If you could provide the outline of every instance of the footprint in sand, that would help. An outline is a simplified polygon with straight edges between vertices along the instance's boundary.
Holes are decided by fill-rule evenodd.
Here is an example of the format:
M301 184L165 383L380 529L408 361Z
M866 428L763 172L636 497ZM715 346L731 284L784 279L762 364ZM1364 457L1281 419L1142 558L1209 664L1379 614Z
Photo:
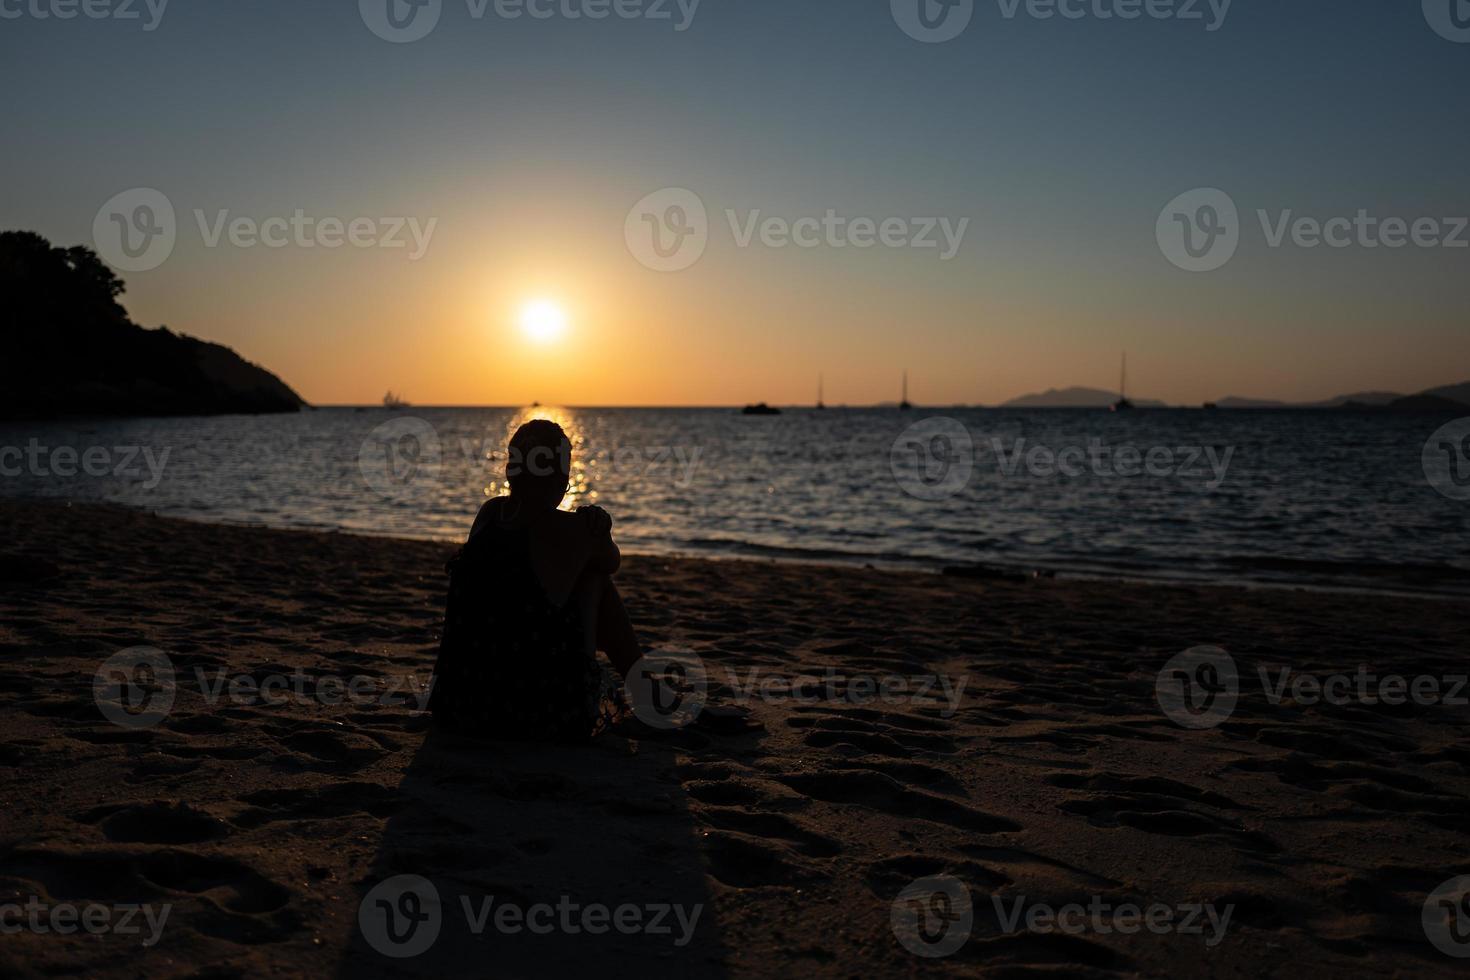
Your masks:
M410 801L407 797L395 790L371 782L340 782L319 786L262 790L237 798L248 807L233 817L233 822L241 827L252 828L271 822L332 819L356 815L365 815L380 819L391 817Z
M754 888L768 886L793 886L816 880L819 876L790 849L755 836L725 831L707 831L701 839L701 847L710 875L723 884L737 888Z
M276 762L282 768L298 768L317 771L342 771L355 772L383 758L387 753L377 740L356 732L317 729L300 731L280 738L281 744L293 751Z
M902 817L924 819L979 833L1003 833L1021 831L1021 826L1005 818L989 814L947 798L911 789L886 774L869 770L848 769L808 773L789 773L776 776L785 784L805 795L830 803L853 804Z
M78 817L85 823L98 823L107 840L122 843L155 843L176 844L199 843L227 837L231 830L228 824L208 813L184 803L164 801L153 801L134 805L112 805L92 810Z
M804 855L821 858L836 856L844 850L843 845L835 839L810 829L782 814L750 811L742 808L702 807L695 811L696 818L704 823L717 828L784 843Z

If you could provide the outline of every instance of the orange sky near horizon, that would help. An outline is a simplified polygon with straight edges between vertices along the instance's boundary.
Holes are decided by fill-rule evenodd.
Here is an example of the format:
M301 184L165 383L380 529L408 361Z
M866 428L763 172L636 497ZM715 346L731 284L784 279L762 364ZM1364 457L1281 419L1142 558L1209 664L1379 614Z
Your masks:
M1225 270L1198 278L1175 269L1154 251L1151 226L1139 227L1144 257L1063 251L1033 226L977 223L953 262L919 250L737 248L723 214L712 204L710 247L694 267L675 273L652 272L633 257L624 236L624 222L643 185L509 174L506 183L527 188L522 195L478 200L462 183L449 184L404 213L443 216L422 259L410 260L402 250L203 248L192 230L160 269L128 275L124 302L135 320L222 342L278 374L311 404L376 404L389 389L418 405L712 406L811 403L821 373L828 405L896 401L903 369L909 370L911 399L920 404L994 404L1057 386L1116 387L1120 352L1129 353L1131 396L1187 405L1233 396L1309 401L1362 390L1413 391L1463 381L1463 330L1442 304L1426 305L1454 257L1334 255L1283 280L1270 254L1241 255ZM564 308L569 325L558 343L532 344L518 326L522 307L541 298ZM1418 317L1409 346L1394 327L1407 316ZM1363 291L1343 291L1344 275L1372 284Z
M480 246L414 264L385 254L352 255L352 261L259 251L181 255L156 273L129 276L124 302L135 320L227 344L280 376L311 404L376 404L389 388L417 405L699 406L810 403L822 373L828 405L863 405L898 399L901 371L909 370L911 399L920 404L994 404L1056 386L1116 387L1120 352L1128 350L1131 395L1185 405L1234 396L1309 401L1361 390L1412 391L1462 381L1460 329L1452 323L1420 325L1412 351L1379 325L1389 312L1366 304L1340 311L1328 329L1272 311L1277 296L1221 297L1185 329L1168 303L1138 304L1130 297L1095 290L1089 307L1067 292L1031 297L995 286L1007 273L984 276L968 290L948 284L920 298L894 280L913 269L886 269L866 255L844 264L802 256L787 260L806 266L781 275L771 255L741 256L722 266L711 256L687 272L667 276L638 267L619 243L589 243L572 252L560 240L536 249L523 240L506 253ZM564 336L548 344L530 340L519 324L522 309L535 300L553 301L568 317Z

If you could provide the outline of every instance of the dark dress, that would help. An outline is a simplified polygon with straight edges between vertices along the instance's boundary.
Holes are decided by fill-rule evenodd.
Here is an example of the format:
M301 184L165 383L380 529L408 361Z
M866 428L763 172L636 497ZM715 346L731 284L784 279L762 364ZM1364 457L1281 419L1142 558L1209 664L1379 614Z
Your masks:
M457 734L496 739L556 742L583 741L593 735L608 713L604 710L605 675L587 646L581 615L574 601L559 607L549 601L532 568L528 530L489 520L448 563L449 585L444 630L429 705L436 723Z

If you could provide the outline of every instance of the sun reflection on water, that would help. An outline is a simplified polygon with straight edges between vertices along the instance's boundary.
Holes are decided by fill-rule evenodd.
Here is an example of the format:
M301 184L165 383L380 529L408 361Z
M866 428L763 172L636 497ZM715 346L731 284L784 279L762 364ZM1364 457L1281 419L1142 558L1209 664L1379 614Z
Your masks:
M594 474L589 468L596 460L585 461L586 434L576 414L565 407L535 405L522 408L512 414L507 424L505 444L523 424L537 420L549 420L560 426L566 434L572 445L572 465L568 489L559 509L570 511L596 500L598 493L593 487ZM509 486L502 480L486 488L486 496L509 494Z

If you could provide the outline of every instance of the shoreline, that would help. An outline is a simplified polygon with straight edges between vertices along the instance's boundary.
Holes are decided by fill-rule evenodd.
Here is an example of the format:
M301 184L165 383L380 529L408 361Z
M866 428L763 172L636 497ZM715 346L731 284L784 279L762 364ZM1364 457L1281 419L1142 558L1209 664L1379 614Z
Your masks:
M652 549L633 547L623 549L625 555L651 559L771 564L830 569L866 568L901 573L962 579L1041 579L1068 582L1108 582L1139 586L1191 588L1219 588L1340 595L1375 596L1455 602L1470 600L1470 589L1383 587L1324 578L1284 579L1258 578L1201 571L1171 574L1118 570L1095 566L1076 570L1053 566L1012 564L999 562L960 566L938 559L888 559L858 554L849 559L749 553L671 547ZM277 524L260 521L221 519L160 511L153 508L116 502L74 501L45 496L0 497L0 506L9 501L26 501L46 506L114 508L159 518L205 525L329 535L346 535L388 541L404 541L458 547L463 538L403 535L354 528Z

